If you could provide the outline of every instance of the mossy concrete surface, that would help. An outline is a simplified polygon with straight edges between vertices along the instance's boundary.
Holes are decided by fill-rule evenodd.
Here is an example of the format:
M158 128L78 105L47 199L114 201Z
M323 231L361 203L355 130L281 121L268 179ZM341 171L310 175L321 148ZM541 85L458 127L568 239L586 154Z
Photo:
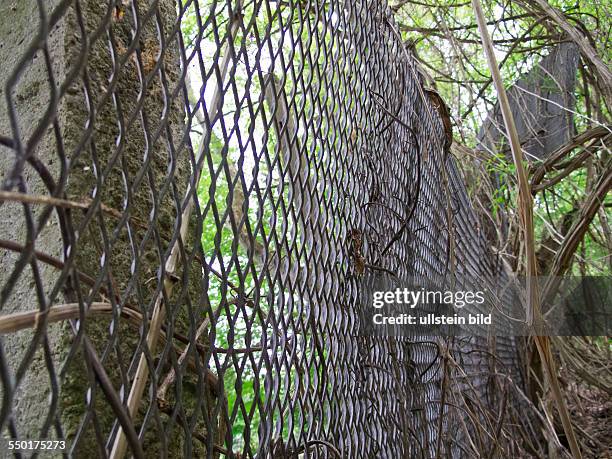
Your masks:
M176 91L180 78L178 37L168 37L176 19L173 0L158 1L160 23L156 25L156 16L144 19L150 2L139 2L140 34L133 43L135 24L129 6L113 11L108 25L106 4L90 0L79 2L90 48L84 62L82 54L84 41L75 9L71 7L49 34L47 42L58 87L75 67L80 71L60 102L56 116L69 166L66 194L68 199L81 201L99 198L104 206L128 217L123 219L101 212L90 215L80 210L70 210L75 268L96 280L94 288L72 277L54 303L104 301L114 296L122 306L132 307L149 317L161 284L160 269L167 256L191 173L188 151L182 144L185 133L182 91ZM76 457L97 457L112 431L115 415L85 362L80 338L75 340L71 327L67 322L51 326L47 334L60 394L55 420L71 444L78 437L74 450ZM143 329L115 316L89 316L81 326L93 343L117 392L124 396L129 391L142 344ZM12 410L20 438L37 439L49 413L51 385L43 351L39 349L23 378ZM206 455L202 442L185 437L175 420L173 429L167 431L168 416L158 412L155 397L146 389L135 424L138 433L147 419L143 442L148 456L155 457L167 449L171 457ZM3 82L37 32L35 0L1 3L0 8L0 55L6 67L0 74ZM48 75L40 51L24 71L12 93L24 142L43 117L50 101ZM169 326L189 337L204 317L201 287L201 267L195 262L175 273L179 279L187 279L185 289L178 281L173 297L168 299ZM216 401L204 375L181 375L169 390L168 399L173 405L180 392L181 414L199 435L207 436L203 420L211 417ZM4 203L1 213L0 232L2 238L26 243L22 206ZM3 313L39 309L31 275L23 273ZM36 241L36 248L61 259L63 246L55 213ZM16 372L33 333L26 331L2 337L5 350ZM36 155L59 180L56 140L50 123L46 135L36 148ZM163 378L169 370L170 352L174 352L172 343L158 346L153 356L157 378ZM27 169L24 174L30 193L48 194L34 171ZM6 280L18 254L2 251L1 279ZM59 270L41 265L47 295L55 283ZM0 134L11 135L6 105L0 107ZM200 239L194 223L184 250L190 252ZM0 168L5 175L11 170L13 157L7 154L0 156ZM161 59L158 28L165 36L166 48ZM130 54L122 67L118 66L133 45L138 51ZM47 437L56 438L58 434L50 427ZM94 32L102 31L94 42Z

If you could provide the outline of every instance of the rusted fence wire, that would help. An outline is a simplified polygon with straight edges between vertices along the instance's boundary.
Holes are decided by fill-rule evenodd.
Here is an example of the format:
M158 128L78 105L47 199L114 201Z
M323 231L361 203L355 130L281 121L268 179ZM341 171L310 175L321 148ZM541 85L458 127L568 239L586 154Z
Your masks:
M481 234L456 164L445 152L444 123L424 90L416 63L402 43L387 5L378 1L153 1L32 0L2 4L0 26L3 100L0 112L2 189L0 196L1 293L0 298L1 441L17 440L23 455L45 454L22 441L47 439L65 442L64 454L77 456L134 457L469 457L476 449L493 457L514 452L536 432L527 422L522 437L512 437L523 398L518 344L511 338L414 339L361 334L357 306L363 277L381 271L398 276L446 276L492 283L502 268Z

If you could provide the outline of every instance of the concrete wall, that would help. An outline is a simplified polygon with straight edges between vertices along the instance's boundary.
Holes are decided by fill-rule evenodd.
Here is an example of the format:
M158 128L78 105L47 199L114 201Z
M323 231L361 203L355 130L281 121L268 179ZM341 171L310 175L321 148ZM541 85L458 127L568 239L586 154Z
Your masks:
M7 106L6 82L31 43L38 26L35 0L15 1L0 2L0 135L13 137ZM44 353L40 345L15 394L12 411L21 438L38 438L49 411L50 379L44 363ZM27 142L49 106L50 94L47 71L42 52L38 52L35 56L24 63L25 69L10 94L17 116L21 142ZM12 293L2 308L2 314L39 309L31 268L27 266L12 288ZM0 208L0 238L25 245L27 241L26 222L21 204L4 202ZM22 363L34 334L30 329L2 337L2 345L11 369L14 375ZM62 246L57 218L54 214L41 231L35 247L56 258L61 258ZM63 40L65 32L63 22L51 29L48 38L48 46L53 57L53 74L58 79L65 73ZM47 131L34 153L56 178L59 168L52 132ZM0 285L4 288L21 254L0 248ZM31 194L47 194L45 186L31 166L26 165L23 177ZM15 154L11 149L0 145L0 173L4 181L14 166ZM58 270L39 262L38 267L44 290L48 292L54 286ZM49 347L57 362L61 325L51 325L48 333ZM42 206L31 206L34 220L41 214ZM2 437L8 435L4 429ZM64 113L60 110L60 119ZM47 2L52 5L58 2ZM2 451L5 445L0 444Z

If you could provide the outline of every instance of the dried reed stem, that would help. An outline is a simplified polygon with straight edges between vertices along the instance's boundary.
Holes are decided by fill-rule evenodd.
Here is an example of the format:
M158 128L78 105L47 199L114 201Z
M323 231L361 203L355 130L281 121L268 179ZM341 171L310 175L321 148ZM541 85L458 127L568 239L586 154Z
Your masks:
M537 267L533 221L533 204L530 186L527 177L526 169L523 163L523 155L509 102L498 67L494 53L492 41L489 35L483 10L479 0L472 0L473 6L487 61L498 96L498 100L502 113L505 125L509 138L513 158L516 169L518 184L518 211L520 216L525 244L527 283L527 317L528 325L533 325L536 319L536 327L539 326L541 315L538 290L536 285ZM558 382L555 365L551 350L549 337L543 336L534 336L534 340L550 383L569 445L573 456L578 459L582 457L573 429L567 408Z
M176 372L174 368L171 368L158 390L157 396L158 400L165 400L165 396L168 388L176 379ZM203 333L208 327L210 322L208 318L205 318L200 325L196 331L194 339L195 343ZM192 347L192 342L188 343L179 357L178 361L178 365L180 365L184 362L188 355Z

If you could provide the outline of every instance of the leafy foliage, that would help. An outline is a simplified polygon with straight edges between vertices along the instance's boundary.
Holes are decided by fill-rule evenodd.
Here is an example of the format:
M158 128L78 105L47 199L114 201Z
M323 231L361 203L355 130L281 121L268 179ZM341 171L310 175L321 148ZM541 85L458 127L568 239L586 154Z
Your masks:
M510 231L499 233L508 235L508 239L493 241L499 247L515 247L510 252L517 253L519 242L515 237L517 231L516 198L513 179L515 171L511 161L502 151L484 151L477 149L477 135L496 102L470 1L452 0L430 2L401 0L393 5L403 36L415 52L450 107L456 126L455 142L469 147L469 153L456 152L467 175L480 177L467 183L471 186L470 195L484 204L476 208L489 212L489 216L483 215L483 225L492 222L500 229L509 221ZM507 87L523 77L558 44L570 38L530 0L483 2L501 71ZM564 237L559 232L564 215L580 207L599 176L610 166L609 159L610 136L590 146L590 156L578 169L537 195L535 200L536 234L542 241L551 234L558 241ZM605 63L611 61L610 41L612 9L609 2L582 2L551 0L550 4L562 12L564 18L589 40ZM576 134L595 126L610 125L612 101L606 101L588 59L582 56L578 70L575 106L571 114ZM604 203L574 258L573 274L610 274L612 270L612 239L610 228L612 201ZM551 77L544 78L543 89L553 94L559 87ZM582 152L579 145L563 164L568 164ZM556 168L546 176L551 179L561 168Z

